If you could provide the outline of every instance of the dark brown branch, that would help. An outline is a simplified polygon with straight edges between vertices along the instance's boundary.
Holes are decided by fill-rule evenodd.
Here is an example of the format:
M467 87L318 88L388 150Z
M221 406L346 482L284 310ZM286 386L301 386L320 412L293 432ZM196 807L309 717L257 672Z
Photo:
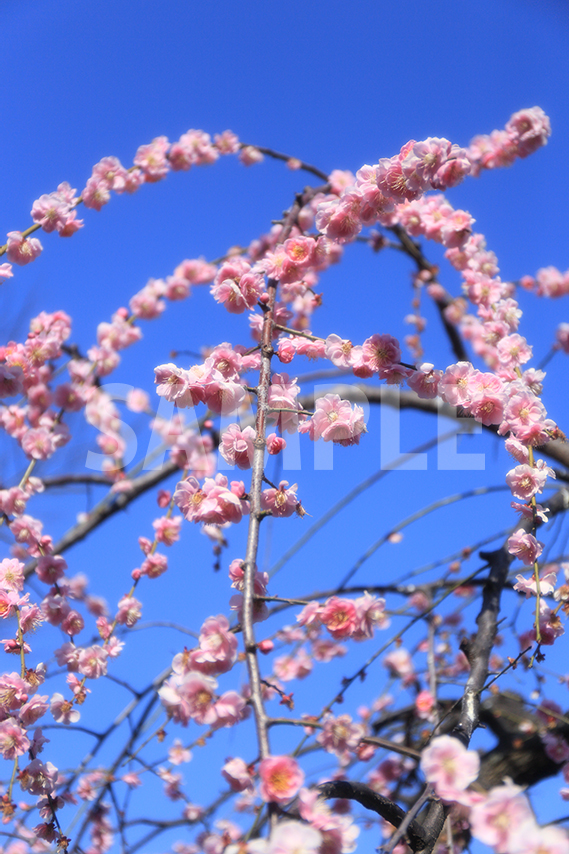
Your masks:
M109 488L113 485L109 477L103 474L78 474L70 473L57 476L49 476L42 478L42 482L45 488L64 486L71 484L90 484L105 485Z
M507 579L509 567L514 558L503 548L493 552L481 552L479 556L490 564L490 572L484 586L481 609L476 621L478 629L474 638L468 649L468 659L471 668L463 696L460 720L456 727L452 730L451 735L460 739L467 746L474 731L479 724L480 696L488 677L489 660L496 636L501 595Z
M296 161L300 164L299 168L314 175L326 183L326 189L318 188L320 192L329 192L328 176L318 168L298 159L274 150L270 148L256 145L252 145L245 143L241 143L241 148L253 148L262 153L272 158L286 162L292 161Z
M437 268L430 264L423 254L419 245L413 241L401 225L396 225L390 229L399 239L404 252L412 258L420 271L428 271L431 275L431 282L439 284L436 278ZM445 292L445 296L435 300L443 326L454 353L458 361L470 361L460 335L455 325L449 322L444 313L445 308L453 301L451 296Z
M469 661L471 670L463 696L460 718L456 726L451 730L450 735L459 739L467 747L473 733L479 724L480 714L480 696L487 679L489 658L496 637L501 594L507 578L509 566L513 559L504 546L499 550L488 553L481 553L481 558L489 562L490 570L483 592L482 605L476 621L478 629L469 647ZM439 801L432 801L428 808L423 823L423 829L428 843L416 850L416 854L431 854L441 833L450 808Z
M341 798L358 801L365 808L377 813L395 827L399 827L405 818L406 812L400 807L389 799L377 793L364 784L356 782L340 781L333 781L322 784L317 787L320 792L320 796L326 799ZM412 819L407 828L406 833L413 851L423 847L428 840L420 821Z

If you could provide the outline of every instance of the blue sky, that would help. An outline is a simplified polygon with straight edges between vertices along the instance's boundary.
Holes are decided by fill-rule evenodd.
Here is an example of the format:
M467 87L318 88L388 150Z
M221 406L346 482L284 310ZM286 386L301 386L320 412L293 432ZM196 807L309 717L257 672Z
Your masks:
M1 233L29 226L32 201L66 180L80 191L100 157L115 154L128 167L138 146L162 134L174 140L191 127L214 134L230 128L245 142L272 147L329 171L357 168L397 152L407 140L440 135L465 146L474 135L501 128L519 108L540 105L551 118L552 136L546 149L515 165L466 182L448 194L452 204L470 211L498 257L503 278L513 280L549 264L568 269L567 220L569 117L568 10L563 0L485 0L472 4L332 0L200 4L179 0L168 3L85 0L81 3L4 0L0 7L4 121L0 139ZM153 277L166 277L183 258L214 258L268 230L310 178L269 160L248 170L227 157L212 167L174 174L132 196L115 197L103 211L82 211L86 226L69 241L43 234L44 254L1 288L2 325L8 339L24 337L30 317L42 310L65 309L74 319L72 340L85 350L94 343L96 327ZM414 511L463 488L502 483L510 463L495 442L476 436L463 449L486 453L487 467L480 473L438 472L433 454L426 472L395 472L358 500L282 570L270 592L298 596L334 583L377 538ZM333 331L356 342L375 332L406 335L403 317L410 311L410 263L398 256L372 255L365 246L347 246L344 262L323 276L324 305L312 330L324 336ZM361 584L390 580L515 523L507 493L474 499L416 523L399 546L385 546L361 571ZM170 572L149 591L141 590L145 621L172 621L196 630L207 615L228 609L227 563L243 551L244 530L234 531L219 574L212 573L211 547L195 530L186 530L182 545L172 552ZM170 360L169 352L225 341L248 343L244 321L216 308L206 290L196 290L190 301L169 307L162 320L144 324L144 344L127 352L113 380L153 390L153 366ZM282 474L295 483L312 519L274 523L261 545L265 569L342 495L379 467L378 412L370 413L369 435L358 449L335 449L333 471L313 472L311 449L304 444L302 470ZM69 553L70 573L85 572L112 604L127 590L130 570L139 563L138 534L149 535L158 508L150 495ZM116 675L144 686L188 640L175 631L155 628L134 634L131 649L117 665ZM546 304L522 293L523 329L538 361L549 351L557 322L569 320L564 301ZM77 489L37 509L56 536L97 498ZM550 364L544 400L562 429L567 422L566 366L560 354ZM424 356L442 368L454 360L429 309ZM402 450L410 449L435 433L432 420L416 415L402 418ZM60 473L80 466L93 437L75 421L83 444L66 450L48 469ZM325 698L366 653L362 646L351 653L350 664L332 665L317 683ZM215 793L221 785L204 753L185 772ZM249 737L230 731L219 755L254 751ZM13 483L24 464L2 444L3 482ZM294 684L299 709L312 701L314 685ZM440 280L456 295L460 286L456 273L443 266ZM354 689L350 710L370 696L369 682ZM551 556L566 552L566 528L559 527ZM111 685L106 703L117 712L125 698ZM150 434L141 418L133 421L144 451ZM100 723L98 706L84 707L85 725ZM46 628L37 648L54 647L56 631ZM439 247L428 246L429 258L442 263ZM294 743L289 735L274 743L284 751ZM196 734L169 729L169 737L194 738ZM77 762L69 736L66 762ZM552 651L547 666L563 668ZM140 794L139 812L152 808ZM167 850L167 838L149 850ZM375 695L383 685L378 667ZM202 795L187 785L194 801Z

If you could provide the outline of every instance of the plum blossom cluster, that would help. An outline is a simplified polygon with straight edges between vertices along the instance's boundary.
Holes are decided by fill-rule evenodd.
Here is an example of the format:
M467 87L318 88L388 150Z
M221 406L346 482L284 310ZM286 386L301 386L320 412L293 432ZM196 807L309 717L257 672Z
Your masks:
M319 202L316 223L318 230L334 241L343 242L354 239L363 227L379 223L388 227L400 222L413 234L425 234L452 249L461 247L471 233L472 217L464 211L454 211L442 196L431 197L419 208L411 206L430 189L443 190L457 185L468 174L479 174L480 169L511 163L517 157L524 157L546 144L550 133L549 119L538 107L513 114L503 131L496 131L489 137L477 137L468 149L463 149L444 139L430 138L421 142L409 141L395 157L381 159L377 165L362 167L352 182L331 184L338 197ZM487 148L485 157L482 151L485 143Z
M217 686L216 677L231 670L237 660L238 640L226 617L221 614L207 618L201 628L198 648L185 650L174 657L172 664L173 675L164 684L159 691L159 696L169 716L186 726L191 718L198 723L206 724L214 729L235 724L247 717L249 710L244 697L233 691L226 692L220 697L214 692ZM231 598L230 607L242 617L244 576L243 562L237 558L230 564L229 575L231 586L241 591ZM268 574L255 571L254 594L260 597L267 594ZM268 612L264 602L260 599L252 617L256 621L266 619Z
M523 276L520 280L519 284L524 288L534 293L538 296L556 299L569 294L569 271L562 272L552 265L547 267L539 269L535 276Z
M569 841L564 830L554 825L539 827L529 801L522 788L508 781L485 792L468 788L478 777L480 761L477 753L468 749L457 739L450 736L439 736L422 752L421 767L426 779L434 788L439 797L448 802L460 804L467 816L471 833L478 841L490 846L499 854L519 854L523 852L554 851L563 854L569 850Z
M38 790L32 791L38 782L31 779L38 776L43 764L35 758L42 751L44 742L41 729L37 729L34 736L29 731L49 709L49 697L35 693L45 680L45 665L40 665L34 669L22 667L21 672L4 673L0 678L0 752L4 759L14 761L28 753L35 765L27 770L30 777L30 790L35 794L46 794ZM15 638L2 639L5 652L17 654L24 662L24 656L32 650L28 642L31 632L40 625L44 618L38 605L29 602L29 594L22 594L24 583L23 564L15 559L4 559L0 564L0 615L4 621L12 616L17 618L18 630ZM57 774L50 772L50 782L46 784L46 792L51 792Z
M340 399L338 395L327 395L316 402L316 412L309 418L301 409L297 399L300 389L295 380L286 373L272 375L268 396L268 421L275 424L281 432L306 432L312 440L321 439L344 445L358 444L365 427L362 408ZM226 380L214 364L220 364L215 352L203 365L184 370L171 363L154 369L158 395L182 408L195 406L203 401L212 413L228 415L242 407L246 399L246 391L239 377L239 371L250 369L251 359L244 365L239 353L226 345L220 345L226 348L224 363ZM253 457L255 432L251 427L242 428L237 424L230 424L221 436L220 453L227 462L242 469L250 468ZM273 432L265 440L269 454L278 454L286 445L285 439ZM235 366L231 374L228 366L231 358Z
M316 602L312 602L303 609L297 618L299 624L313 629L321 625L325 627L334 640L352 639L358 641L362 641L372 638L376 628L383 629L388 627L390 621L385 611L385 600L371 595L365 591L363 596L353 600L335 596L331 597L322 605Z
M70 320L64 312L42 313L32 321L27 341L22 344L11 342L2 349L0 367L0 397L4 399L24 394L28 404L5 405L0 415L0 425L20 443L28 456L34 460L45 460L69 440L70 434L62 418L65 412L84 411L87 421L101 432L96 441L107 457L103 462L103 469L112 481L124 479L122 472L125 443L121 434L118 410L111 399L98 384L98 378L108 376L120 363L119 351L142 339L141 329L132 322L137 318L152 319L160 314L151 307L152 300L163 308L163 298L178 300L189 295L191 284L203 284L213 277L215 270L201 260L188 260L179 265L174 274L165 281L151 280L146 288L131 300L132 315L125 309L118 309L110 323L100 323L97 329L97 344L88 351L88 359L73 356L66 365L71 379L53 388L53 381L58 374L54 361L62 356L66 340L70 334ZM128 408L139 412L149 409L148 396L140 390L134 390L126 401ZM203 474L203 466L197 459L208 452L200 441L192 443L196 446L196 470ZM178 454L180 459L184 458L183 448ZM129 488L126 482L116 488Z
M360 742L362 738L368 734L365 724L354 723L350 715L344 714L336 717L330 713L323 717L323 728L316 737L316 741L328 752L335 755L338 759L341 766L346 766L353 759L356 754L361 758L366 758L365 754L360 748L366 747ZM374 750L372 746L369 755L373 755Z
M56 826L56 813L69 799L56 794L59 774L58 769L49 761L44 763L39 757L49 739L44 737L38 723L49 710L57 723L74 724L81 716L75 705L83 702L87 692L83 682L71 672L67 679L73 694L73 700L68 700L58 691L51 696L38 694L38 690L45 682L47 666L38 663L34 668L26 666L26 656L31 653L30 635L45 621L59 626L71 638L83 627L83 619L78 612L72 609L67 598L84 593L85 584L83 580L67 581L64 577L65 561L57 556L46 556L39 559L37 574L39 579L45 582L58 581L39 606L29 601L30 593L22 594L24 582L24 565L18 559L4 559L0 564L0 615L3 619L14 618L17 624L16 638L2 639L5 652L17 655L21 663L20 673L6 671L0 678L0 752L4 759L13 763L15 779L22 791L36 797L36 805L45 823L37 827L31 837L51 841L60 839L60 832ZM69 670L81 671L85 677L93 675L93 659L97 657L96 647L85 649L75 647L75 666ZM3 800L4 823L10 820L17 806L11 802L12 789L12 783Z
M545 374L541 371L523 368L533 354L526 340L516 331L521 313L512 295L512 288L499 279L494 259L486 253L484 243L474 234L466 244L464 253L451 255L451 262L463 272L468 299L478 307L478 318L461 316L462 333L471 340L477 353L483 357L492 370L488 372L477 371L469 362L459 362L437 376L432 366L421 366L431 379L430 391L436 391L445 402L459 407L486 426L496 425L499 434L508 436L506 446L519 464L507 474L506 479L514 497L525 502L512 504L532 523L534 531L530 533L521 528L508 540L509 552L534 568L543 548L535 536L536 522L548 519L534 497L544 489L546 479L554 473L543 461L534 459L533 448L545 444L558 435L557 425L549 418L539 396ZM549 626L547 616L537 622L544 622L544 636L550 644L559 633ZM443 298L438 285L431 285L430 290L435 299ZM430 396L416 388L420 396ZM537 604L541 614L542 605Z
M226 415L232 414L242 406L245 401L247 393L243 383L239 381L239 371L243 369L241 355L236 353L234 358L226 363L224 373L215 366L214 359L210 358L202 366L195 366L187 370L178 367L171 363L159 366L155 370L156 393L180 408L194 407L203 402L213 413ZM238 362L239 368L235 367Z
M325 852L332 854L350 853L354 850L359 831L351 816L339 811L332 811L320 797L318 791L303 787L304 774L296 759L285 755L270 755L259 763L257 773L259 780L259 795L266 802L284 806L296 797L300 821L285 819L276 825L268 839L257 839L246 844L246 850L252 854L271 854L281 852L305 851L310 853ZM241 758L228 760L221 771L234 792L248 792L251 798L254 791L254 771Z
M145 183L155 183L166 177L169 171L187 171L193 166L213 164L221 155L238 153L242 147L237 137L229 130L215 136L213 142L209 134L199 130L189 129L176 143L170 143L165 136L158 137L149 144L140 146L135 154L133 167L125 168L115 156L104 157L93 167L91 175L79 198L67 182L61 183L55 192L43 195L33 203L31 215L37 228L41 227L47 233L56 231L62 236L70 236L83 226L83 221L76 218L76 208L79 203L98 211L111 200L111 192L133 194ZM5 252L10 262L23 266L38 257L43 249L39 239L28 237L29 233L35 230L33 226L25 232L13 231L8 234L8 243L0 249L0 255ZM261 153L250 147L243 147L241 159L246 166L263 159ZM13 275L11 264L1 264L0 269L0 283Z
M429 138L422 142L411 141L405 144L399 154L391 158L382 158L376 166L363 166L356 175L355 182L342 190L339 198L321 202L319 206L316 221L317 228L329 238L341 242L353 240L363 227L380 223L387 226L393 225L398 217L392 215L397 204L419 198L430 189L444 189L458 185L471 170L471 165L465 150L445 139Z
M172 276L165 280L153 280L131 300L131 315L126 308L119 309L109 322L101 322L97 328L97 344L88 350L88 359L74 356L66 363L70 380L53 387L58 372L55 363L64 354L65 344L71 333L71 320L64 312L42 313L32 320L27 339L24 343L10 342L0 349L0 400L25 396L26 403L5 404L0 413L0 426L18 442L28 457L38 461L47 459L70 440L69 430L63 420L64 413L83 411L88 422L101 432L96 441L108 459L103 461L103 468L111 479L120 479L125 445L120 429L119 413L112 400L99 385L98 380L109 375L120 363L120 351L140 340L143 334L133 321L140 318L149 319L159 316L164 306L164 299L178 300L189 296L191 284L202 284L212 279L216 270L201 260L188 260L179 265ZM127 399L127 405L135 411L143 411L148 408L148 397L141 392Z
M237 849L256 854L293 854L300 851L312 854L351 852L355 850L359 829L350 816L330 809L318 797L318 792L301 787L298 796L298 805L300 820L292 819L284 819L278 822L271 831L269 838L259 838L246 842L242 833L237 826L229 822L217 822L220 832L201 833L196 842L204 846L203 850L211 850L214 845L221 846L228 838L234 842L226 849L232 853Z
M204 724L213 729L232 726L238 723L248 715L249 710L244 697L234 690L229 690L220 695L216 694L217 684L216 679L195 668L196 662L190 652L175 656L172 667L173 675L164 682L158 693L161 701L169 717L186 727L192 719L196 724ZM200 646L201 655L213 659L209 663L214 665L210 672L216 671L215 661L217 653L210 648L209 653ZM204 658L203 664L207 664Z
M232 481L230 486L227 477L218 473L214 478L206 478L202 487L195 477L191 476L178 483L173 496L174 501L188 521L219 525L239 522L244 514L249 513L249 504L246 497L245 487L242 481Z
M313 441L321 438L325 441L331 441L345 446L359 444L360 437L366 430L363 409L356 404L353 408L348 401L342 400L337 394L328 394L316 401L315 414L300 426L299 432L308 434Z
M152 522L155 532L153 541L143 536L139 537L138 542L145 559L140 566L134 569L131 574L136 585L143 576L153 579L157 578L168 570L168 559L166 555L157 551L158 544L170 547L180 539L180 532L182 521L181 516L173 517L171 513L173 509L173 503L170 492L166 490L161 490L158 497L158 505L162 508L168 507L167 513ZM119 611L115 618L117 623L131 627L137 622L141 615L140 604L137 600L128 595L119 602ZM105 637L109 627L98 623L99 632Z
M62 355L62 349L71 332L70 318L63 312L47 313L43 312L31 322L27 339L24 343L10 342L0 349L0 397L3 401L8 398L26 396L29 404L25 407L18 405L4 405L0 413L0 422L3 429L19 443L29 459L46 460L60 447L69 441L69 432L56 412L51 408L52 404L63 406L69 400L68 387L60 386L56 395L50 391L49 384L54 375L54 368L51 363Z
M33 203L31 214L33 221L39 224L46 233L57 231L60 236L67 237L72 235L83 226L83 221L76 218L76 206L80 200L76 195L76 190L71 188L67 182L63 182L58 186L57 191L43 195ZM23 263L12 255L9 243L7 254L8 258L16 263Z
M525 158L546 144L551 133L550 120L541 108L535 107L521 110L513 114L503 130L495 130L489 135L479 135L474 138L467 150L467 155L472 166L473 174L478 175L481 170L509 166L518 158Z

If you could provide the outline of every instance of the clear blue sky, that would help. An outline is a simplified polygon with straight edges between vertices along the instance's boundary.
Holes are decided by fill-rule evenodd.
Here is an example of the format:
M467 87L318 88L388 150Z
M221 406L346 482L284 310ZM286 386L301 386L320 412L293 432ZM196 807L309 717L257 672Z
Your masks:
M274 148L328 170L357 168L397 152L407 140L440 135L465 146L474 135L500 128L519 108L540 105L552 120L550 145L512 168L469 180L449 194L452 204L469 209L498 257L503 278L513 280L549 264L568 269L567 220L569 121L568 9L564 0L483 0L477 3L359 0L217 3L86 0L80 2L2 0L0 7L3 91L0 234L29 226L32 201L66 180L80 191L100 157L115 154L128 167L138 146L162 134L174 140L191 127L214 134L230 128L244 141ZM131 197L115 197L101 212L81 211L86 226L70 240L42 234L44 254L1 288L2 325L7 338L21 339L33 314L62 308L74 318L72 339L85 351L94 342L96 327L153 277L166 277L183 258L214 257L267 231L309 179L268 160L248 171L228 157L210 168L175 174ZM270 592L293 596L335 583L370 544L408 514L464 487L501 483L510 463L495 444L475 438L467 450L487 452L487 469L464 478L459 472L437 473L433 456L426 472L396 472L351 507L278 575ZM374 332L407 333L402 317L410 311L409 264L399 257L373 256L363 246L350 246L343 264L323 276L324 307L313 323L316 335L334 331L357 342ZM227 564L243 553L244 531L234 531L219 574L213 575L210 547L196 530L187 530L182 546L171 553L171 572L142 593L145 621L170 620L197 630L205 617L228 609ZM162 320L144 325L145 343L127 353L113 380L153 390L153 366L168 361L171 349L194 349L226 340L248 343L242 320L215 308L206 290L197 291L187 303L169 306ZM507 493L436 515L410 529L404 541L361 571L362 584L391 579L514 523ZM379 415L373 412L361 449L335 449L334 471L313 474L311 464L282 476L299 484L299 493L313 519L276 523L263 546L267 567L347 490L380 466L375 438ZM128 589L129 571L139 563L138 534L150 535L157 508L150 497L68 554L71 575L84 571L112 604ZM190 638L155 628L139 633L113 673L143 687ZM549 351L556 323L569 320L565 301L547 305L523 295L523 333L533 345L537 362ZM221 786L212 761L198 751L194 763L184 769L189 797L204 804ZM58 536L93 499L79 491L61 497L44 513L48 530ZM559 354L551 365L544 400L561 427L566 426L566 366ZM443 368L453 360L432 314L425 338L426 358ZM363 658L362 646L343 664L322 673L322 702ZM402 446L406 450L433 434L433 424L416 416L405 419ZM81 465L89 440L57 457L50 471L64 472ZM230 731L218 755L253 754L249 736ZM5 444L1 446L3 481L13 483L24 465ZM368 682L354 691L349 710L383 687L380 667L376 689ZM315 688L294 683L299 710L308 710ZM95 703L85 706L82 722L91 727L106 722ZM127 700L118 688L108 691L108 706L116 714ZM457 275L443 267L441 280L455 295L460 287ZM38 651L56 643L54 629L37 638ZM560 529L552 554L564 552L567 527ZM153 805L140 796L135 814L152 813ZM275 739L275 753L294 744L289 736ZM194 731L169 731L169 738L194 739ZM149 438L143 421L137 422L143 446ZM167 838L144 850L167 850ZM429 246L429 258L441 260L440 250ZM81 754L74 742L66 762ZM168 839L184 838L184 829ZM326 774L325 762L314 773Z

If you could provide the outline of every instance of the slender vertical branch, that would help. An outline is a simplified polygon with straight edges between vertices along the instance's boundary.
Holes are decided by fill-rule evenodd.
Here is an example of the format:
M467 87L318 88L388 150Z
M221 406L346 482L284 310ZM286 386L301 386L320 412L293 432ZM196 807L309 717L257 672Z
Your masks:
M265 759L270 753L267 719L262 696L261 680L253 622L254 606L254 587L255 569L259 545L260 526L264 513L261 508L261 495L263 482L269 393L271 374L271 360L274 353L272 343L275 326L274 313L278 281L269 278L267 286L268 300L260 305L264 313L260 347L261 362L257 395L257 409L255 423L255 434L250 493L250 516L244 570L243 633L246 659L250 681L251 701L254 711L260 757ZM279 240L280 244L287 239L302 207L322 188L307 188L302 195L298 196L285 217Z
M271 369L273 324L277 282L269 279L268 286L269 301L264 307L264 314L261 343L261 363L257 393L257 407L250 493L250 513L244 573L243 632L246 658L250 682L251 700L254 710L260 756L265 759L270 753L266 715L262 698L261 681L253 623L255 569L259 543L260 524L263 517L261 509L261 495L264 472L264 456L266 441L266 425Z

